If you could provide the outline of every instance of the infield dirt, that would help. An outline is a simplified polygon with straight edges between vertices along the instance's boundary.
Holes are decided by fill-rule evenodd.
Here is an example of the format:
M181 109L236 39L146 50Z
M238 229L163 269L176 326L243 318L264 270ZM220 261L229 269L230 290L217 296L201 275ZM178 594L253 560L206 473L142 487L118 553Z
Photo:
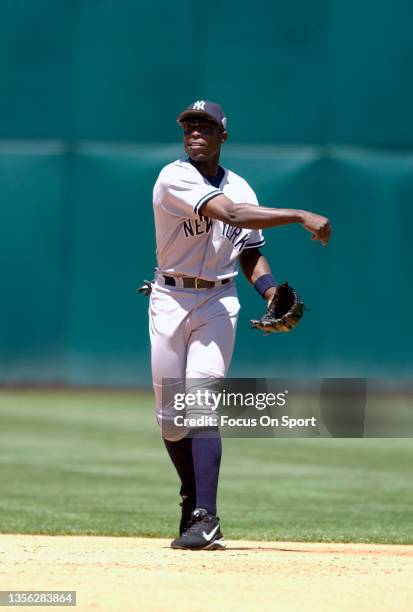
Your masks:
M315 544L309 543L229 541L227 550L222 552L203 552L177 551L169 549L169 540L80 536L0 535L0 590L77 590L77 611L157 611L202 612L222 610L236 611L269 610L292 611L343 612L351 609L357 612L406 611L413 609L413 546L354 544ZM27 610L27 607L13 607L17 610ZM47 607L52 611L63 608Z

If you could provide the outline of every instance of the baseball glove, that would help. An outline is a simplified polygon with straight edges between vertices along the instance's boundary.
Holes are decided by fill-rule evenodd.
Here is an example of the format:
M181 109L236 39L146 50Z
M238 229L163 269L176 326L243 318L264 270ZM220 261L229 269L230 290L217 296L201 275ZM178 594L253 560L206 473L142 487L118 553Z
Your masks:
M267 310L260 320L251 320L251 326L267 333L280 332L288 332L298 325L304 313L305 306L294 289L286 282L277 286L277 289L267 308Z
M144 280L143 285L141 286L136 289L136 293L141 293L145 295L145 296L149 296L151 294L152 290L153 281Z

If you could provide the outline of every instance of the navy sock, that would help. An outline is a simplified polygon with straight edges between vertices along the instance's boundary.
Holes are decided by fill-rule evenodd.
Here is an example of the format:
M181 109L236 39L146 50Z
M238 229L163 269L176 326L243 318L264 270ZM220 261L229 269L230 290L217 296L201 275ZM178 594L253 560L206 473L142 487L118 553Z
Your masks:
M181 487L180 494L184 497L195 498L196 494L196 489L192 451L191 438L184 438L178 441L174 442L169 441L163 438L165 446L178 474L181 481Z
M217 490L222 450L221 439L219 431L212 431L210 437L205 437L205 430L198 435L195 433L192 439L192 452L196 486L196 507L205 509L210 514L216 515L217 507Z

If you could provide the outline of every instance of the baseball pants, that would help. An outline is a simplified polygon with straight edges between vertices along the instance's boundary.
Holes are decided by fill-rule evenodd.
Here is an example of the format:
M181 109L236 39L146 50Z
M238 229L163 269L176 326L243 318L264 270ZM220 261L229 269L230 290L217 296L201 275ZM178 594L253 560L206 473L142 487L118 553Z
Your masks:
M149 326L151 345L151 361L153 384L155 394L158 423L164 438L171 441L180 440L188 434L189 428L174 425L174 419L178 413L174 405L175 394L189 392L190 381L194 379L205 379L222 378L226 376L233 353L238 315L240 306L234 282L209 289L193 289L165 286L161 276L155 283L150 297L149 310Z

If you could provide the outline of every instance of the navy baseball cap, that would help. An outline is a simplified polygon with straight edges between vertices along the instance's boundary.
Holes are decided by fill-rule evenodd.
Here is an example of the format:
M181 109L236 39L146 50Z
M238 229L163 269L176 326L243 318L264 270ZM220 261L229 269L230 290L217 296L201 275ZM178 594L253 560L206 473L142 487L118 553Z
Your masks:
M227 121L222 108L219 104L210 101L198 100L189 106L182 112L178 115L177 120L178 124L186 120L187 118L199 115L200 116L205 116L217 123L220 129L224 130L226 129Z

